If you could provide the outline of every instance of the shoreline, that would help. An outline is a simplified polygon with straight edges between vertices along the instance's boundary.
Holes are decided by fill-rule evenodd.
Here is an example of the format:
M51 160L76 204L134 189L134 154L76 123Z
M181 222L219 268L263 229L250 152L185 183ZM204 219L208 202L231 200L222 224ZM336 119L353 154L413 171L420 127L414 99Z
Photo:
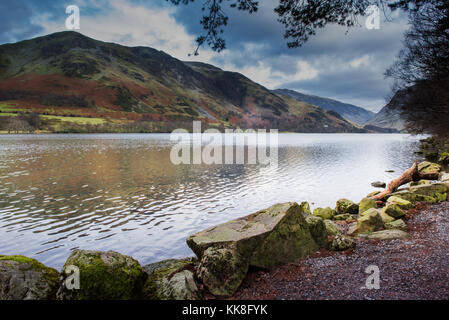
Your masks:
M328 271L329 264L326 260L353 255L363 261L373 258L384 258L388 256L382 248L390 243L409 243L408 228L412 232L410 240L419 240L413 232L419 229L432 236L431 230L409 222L419 211L426 213L427 206L422 206L423 201L444 207L443 213L449 213L449 174L441 171L441 165L425 161L419 165L419 175L433 177L439 181L420 180L410 187L401 189L387 196L384 202L372 199L379 191L369 194L358 203L345 199L338 200L335 208L317 208L312 212L307 202L298 203L294 202L279 204L246 216L206 229L188 237L186 241L197 257L166 260L141 266L137 260L113 251L73 250L60 272L24 256L0 256L0 299L69 299L84 300L111 299L190 300L223 298L238 299L319 299L329 282L339 282L339 274L354 281L354 268L361 266L356 263L347 263L340 261L333 273ZM73 266L78 271L84 285L79 291L70 288ZM439 219L448 223L443 225L443 231L449 231L449 216L442 215ZM351 298L358 299L362 297L347 288L346 293ZM26 288L26 297L12 291L13 286L16 291ZM297 290L309 292L310 296L296 295ZM449 266L449 257L446 253L443 267ZM305 290L300 290L297 283L304 280ZM343 298L333 291L328 298ZM445 237L440 235L437 239L449 240L449 236ZM325 266L321 274L317 265ZM437 248L446 248L443 241ZM411 254L406 249L398 253ZM385 240L373 242L369 239ZM23 287L16 287L23 281ZM284 294L277 294L280 289Z
M322 251L305 259L299 260L270 271L255 271L249 274L235 295L231 299L238 299L250 300L256 299L319 300L324 299L329 300L392 299L396 300L421 299L427 300L438 299L445 300L449 298L449 230L449 202L421 205L417 208L411 209L408 214L407 225L409 229L409 237L405 240L400 239L380 241L358 239L355 249L348 252L336 252ZM380 273L380 288L371 290L363 288L368 275L365 270L368 265L378 265Z

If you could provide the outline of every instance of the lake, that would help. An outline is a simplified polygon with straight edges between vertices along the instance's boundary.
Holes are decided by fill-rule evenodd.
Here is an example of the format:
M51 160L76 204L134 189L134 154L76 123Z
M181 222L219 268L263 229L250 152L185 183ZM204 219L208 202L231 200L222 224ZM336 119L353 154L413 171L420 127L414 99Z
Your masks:
M142 265L169 258L194 256L184 241L188 235L206 228L265 208L275 203L293 201L309 201L313 209L319 206L334 206L339 198L345 197L357 202L374 189L369 183L379 180L387 182L396 177L412 164L420 137L401 134L298 134L279 134L278 166L256 164L232 165L174 165L170 160L170 151L175 142L170 141L168 134L0 135L0 254L21 254L35 258L47 265L60 269L72 250L76 248L96 250L112 250L135 257Z

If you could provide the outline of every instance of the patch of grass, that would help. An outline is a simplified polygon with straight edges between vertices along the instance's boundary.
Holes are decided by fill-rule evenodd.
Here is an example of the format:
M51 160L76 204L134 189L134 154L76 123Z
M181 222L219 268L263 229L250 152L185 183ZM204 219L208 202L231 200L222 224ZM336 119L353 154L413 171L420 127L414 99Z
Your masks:
M14 113L0 112L0 117L15 117L19 115L18 113Z
M21 110L13 105L6 103L0 103L0 112L10 112L19 111Z
M105 119L99 118L78 117L71 117L59 116L45 115L40 116L44 119L49 120L57 120L65 122L70 122L82 125L85 124L96 125L105 123L106 121Z

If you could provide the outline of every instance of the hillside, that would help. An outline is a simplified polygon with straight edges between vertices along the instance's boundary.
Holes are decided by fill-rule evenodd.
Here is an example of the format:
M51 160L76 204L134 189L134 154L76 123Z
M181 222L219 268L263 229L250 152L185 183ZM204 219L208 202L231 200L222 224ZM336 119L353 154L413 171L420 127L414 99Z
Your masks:
M341 102L336 100L310 95L303 94L293 90L285 89L279 89L273 92L280 94L288 95L297 100L309 103L320 107L327 110L331 110L337 112L345 118L349 120L358 124L364 124L376 114L363 108L354 105Z
M224 71L213 66L201 63L180 61L161 51L147 47L127 47L112 43L106 43L92 39L75 32L61 32L0 47L0 115L12 117L22 112L33 112L41 115L48 130L57 132L76 131L108 131L166 132L178 127L191 128L191 121L195 119L202 120L205 126L253 128L277 128L283 131L308 132L359 132L360 130L334 112L328 111L304 102L300 102L282 94L276 94L238 73Z
M401 113L399 107L401 102L404 98L404 94L401 92L397 92L393 97L388 104L384 107L371 119L365 124L371 125L383 128L390 128L395 129L399 131L404 131L405 127L405 120L401 117Z

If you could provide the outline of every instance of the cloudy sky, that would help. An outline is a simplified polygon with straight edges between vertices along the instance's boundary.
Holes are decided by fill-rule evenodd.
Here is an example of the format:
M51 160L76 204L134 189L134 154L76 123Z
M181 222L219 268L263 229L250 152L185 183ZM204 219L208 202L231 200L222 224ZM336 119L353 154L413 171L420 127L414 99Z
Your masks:
M390 82L384 79L383 72L392 63L402 44L403 33L408 28L405 16L395 14L388 22L382 20L380 30L369 30L364 27L364 19L360 20L362 27L350 29L348 34L345 27L329 26L322 30L301 48L288 49L283 36L283 28L273 10L277 0L260 0L259 11L253 15L228 8L230 19L224 35L228 48L220 53L216 53L205 47L200 50L200 56L188 57L195 47L195 38L203 32L199 22L202 16L201 3L205 0L195 0L194 4L174 6L165 0L63 0L0 0L0 44L18 41L58 31L65 31L66 7L72 4L78 5L81 12L81 33L99 40L118 43L130 46L149 46L166 52L181 60L193 60L211 63L224 69L239 72L270 89L287 88L310 94L331 98L354 104L376 112L385 104L385 99L390 93Z

